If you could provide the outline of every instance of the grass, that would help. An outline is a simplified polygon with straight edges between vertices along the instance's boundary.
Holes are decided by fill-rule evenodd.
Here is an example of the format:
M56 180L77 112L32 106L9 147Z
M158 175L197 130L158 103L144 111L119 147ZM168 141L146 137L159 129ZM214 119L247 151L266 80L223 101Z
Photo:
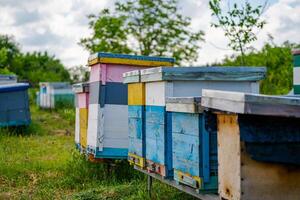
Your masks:
M106 164L96 164L87 162L84 156L80 155L75 149L74 140L74 119L75 117L73 109L62 109L54 111L47 111L41 110L31 105L32 123L28 128L18 129L0 129L0 199L76 199L81 200L104 199L108 199L112 200L117 199L150 199L146 190L146 177L140 173L132 169L126 161L117 161L112 171L107 169ZM193 199L193 198L157 181L154 181L152 199Z

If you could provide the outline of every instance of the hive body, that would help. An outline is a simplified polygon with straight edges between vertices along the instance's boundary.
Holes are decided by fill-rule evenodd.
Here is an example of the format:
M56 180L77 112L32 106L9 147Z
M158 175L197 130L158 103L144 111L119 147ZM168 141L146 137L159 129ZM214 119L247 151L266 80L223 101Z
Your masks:
M39 101L38 105L42 108L49 109L53 109L59 107L73 107L74 105L74 93L70 84L71 83L65 82L41 82L40 84L40 88L38 101Z
M29 125L31 121L29 105L29 101L28 92L29 84L25 83L10 83L8 84L0 84L0 127L15 126Z
M127 85L123 83L123 73L124 73L138 69L143 69L160 65L173 65L174 59L139 56L116 54L99 53L89 58L89 63L91 67L90 86L89 112L88 121L87 152L97 158L106 158L123 159L128 157L128 146L129 142L128 137L128 115L129 109L128 105L132 103L132 101L136 101L135 94L129 100L128 95L128 89ZM131 90L138 94L141 88L137 87L138 88L128 88Z
M279 97L238 93L233 93L207 90L203 92L202 106L216 110L218 130L218 159L219 167L218 171L219 179L219 194L221 198L228 199L296 199L300 196L300 171L299 166L300 162L299 158L300 148L299 142L300 130L300 99L289 97Z

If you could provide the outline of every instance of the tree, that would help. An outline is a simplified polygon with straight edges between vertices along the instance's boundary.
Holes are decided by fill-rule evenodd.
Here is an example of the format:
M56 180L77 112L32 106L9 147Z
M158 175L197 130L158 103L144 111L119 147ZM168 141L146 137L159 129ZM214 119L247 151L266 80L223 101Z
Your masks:
M228 10L221 9L221 0L210 0L209 4L212 14L215 18L214 22L211 23L212 26L218 28L222 28L225 33L225 35L229 40L228 46L234 50L240 52L241 56L240 57L242 65L245 65L244 56L246 51L249 47L249 44L257 39L255 32L262 29L266 23L266 21L260 19L261 15L262 14L267 3L267 0L264 5L265 6L259 5L254 7L246 0L245 1L244 5L239 6L235 2L231 8L228 2Z
M21 54L16 56L12 63L10 70L16 74L20 80L27 80L34 86L38 86L39 82L56 81L70 81L70 77L69 73L61 63L60 61L53 56L49 56L47 52L42 53L40 52L35 52L31 53Z
M100 12L98 16L90 15L90 28L93 29L93 35L88 38L83 38L79 43L92 53L99 51L108 51L122 53L133 53L142 55L161 56L170 56L175 58L178 64L183 62L190 63L197 60L198 56L199 42L203 40L204 33L200 31L193 32L190 27L191 23L191 19L180 14L177 7L177 0L126 0L125 2L121 1L115 3L115 12L113 13L106 9Z
M14 58L16 56L20 53L19 44L15 42L14 38L12 36L6 35L1 35L0 33L0 67L1 71L9 71L9 69Z
M246 65L251 66L267 66L267 75L265 79L261 81L260 89L262 94L282 95L287 95L292 88L293 84L293 69L291 49L295 48L300 47L300 45L293 44L286 42L281 45L277 45L272 42L265 44L263 48L259 51L252 51L244 55L244 61ZM226 66L240 66L240 56L237 57L227 58L223 61L221 65Z
M88 68L83 66L75 66L77 67L73 67L69 69L69 74L70 72L71 79L73 83L83 82L87 82L89 79L89 73L90 75Z

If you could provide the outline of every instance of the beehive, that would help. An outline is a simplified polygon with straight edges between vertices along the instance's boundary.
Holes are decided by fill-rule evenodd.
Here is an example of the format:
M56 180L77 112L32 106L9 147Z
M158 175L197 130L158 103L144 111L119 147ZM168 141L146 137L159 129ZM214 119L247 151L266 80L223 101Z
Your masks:
M86 148L87 144L87 138L88 118L88 112L89 92L89 84L87 83L79 83L73 85L73 90L75 94L75 107L76 111L75 120L75 144L77 148L84 152Z
M294 85L293 83L294 94L299 95L300 93L300 49L296 50L294 50L292 51L293 57L293 67L294 65L293 72L293 81Z
M171 126L172 142L172 158L174 173L174 179L179 183L184 184L204 192L216 192L218 187L217 172L218 167L217 158L217 139L216 116L212 114L208 115L201 106L201 97L169 97L166 101L166 109L170 114L171 118L170 123L166 126ZM208 122L213 125L207 126Z
M202 106L211 109L216 110L218 127L218 158L219 166L218 170L219 188L219 194L221 199L264 199L269 200L284 199L297 199L300 195L300 156L300 98L246 94L244 93L204 90L202 98Z
M145 84L140 82L140 70L137 70L129 72L123 74L124 79L124 83L128 84L128 122L129 140L128 157L128 161L132 164L137 166L143 169L145 166L145 144L142 143L145 142L145 112Z
M144 69L149 67L162 66L172 66L175 60L171 58L166 58L142 56L137 56L121 54L102 53L98 53L89 57L89 65L91 66L90 85L89 113L88 120L88 137L87 139L88 153L93 155L96 158L102 158L123 159L127 158L128 154L128 89L126 84L123 84L123 79L122 74L126 72L138 69Z
M74 105L74 94L71 87L70 83L66 82L42 82L40 83L39 102L40 100L39 105L41 108L50 109L48 108L53 109L60 106L63 107L73 107Z
M170 114L165 111L166 97L176 97L197 96L201 95L202 89L206 88L210 88L222 90L241 91L259 93L259 82L265 75L265 68L237 67L183 67L169 68L162 67L157 68L141 70L141 82L145 83L145 120L145 133L146 165L147 169L151 172L157 173L165 177L170 177L173 175L172 160L172 138L171 125L167 123L171 121Z
M15 126L29 125L31 121L30 114L29 103L28 92L29 84L25 83L11 83L13 84L8 84L0 85L0 127Z

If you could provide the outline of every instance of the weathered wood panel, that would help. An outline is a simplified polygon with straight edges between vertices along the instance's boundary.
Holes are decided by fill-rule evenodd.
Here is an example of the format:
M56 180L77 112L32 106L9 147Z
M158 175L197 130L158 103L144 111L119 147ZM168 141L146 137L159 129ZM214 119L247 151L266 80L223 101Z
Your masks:
M146 83L145 87L146 91L146 105L155 106L165 106L166 103L165 102L166 98L170 96L173 96L173 90L172 83L166 82L148 82L150 83Z
M242 199L241 192L242 194L241 181L242 177L245 178L241 173L241 148L239 128L237 122L237 115L217 115L218 125L218 161L219 165L218 168L219 188L219 192L220 198L231 200L238 200Z
M91 67L89 82L91 83L94 82L100 82L101 80L101 66L100 64L96 64Z
M101 119L105 118L104 117L99 104L89 104L88 126L88 134L87 141L88 149L94 150L99 147L101 150L103 147L102 145L100 148L100 139L101 141L100 134L101 130L103 131L102 127L101 126Z

